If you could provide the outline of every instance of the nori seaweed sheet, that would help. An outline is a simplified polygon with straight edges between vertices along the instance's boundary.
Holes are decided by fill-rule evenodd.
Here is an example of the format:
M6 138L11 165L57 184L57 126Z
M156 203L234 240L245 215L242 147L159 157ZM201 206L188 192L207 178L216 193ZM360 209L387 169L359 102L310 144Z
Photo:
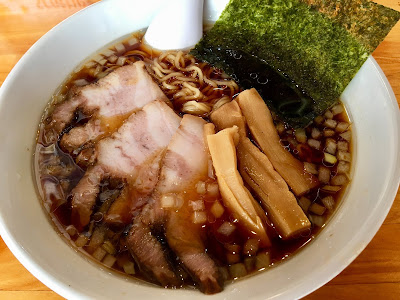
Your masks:
M379 44L399 19L400 13L377 4L362 0L231 0L216 23L191 52L197 58L210 63L222 69L237 80L243 88L255 87L270 107L285 120L295 127L305 126L337 101L345 88L371 53ZM262 66L267 66L278 74L273 78L281 78L298 98L286 96L291 93L276 93L267 85L260 85L260 77L270 78L271 74L269 68L265 75L259 67L255 75L251 71L251 67L256 65L257 60Z
M324 14L333 21L345 28L351 34L372 53L384 39L390 30L399 19L399 12L367 0L342 0L338 1L326 0L300 0L313 8Z

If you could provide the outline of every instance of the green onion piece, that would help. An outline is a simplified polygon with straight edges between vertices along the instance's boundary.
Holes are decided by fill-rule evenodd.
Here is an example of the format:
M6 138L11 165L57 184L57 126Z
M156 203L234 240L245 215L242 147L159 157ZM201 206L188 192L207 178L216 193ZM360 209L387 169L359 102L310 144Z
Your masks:
M271 262L270 257L270 253L268 252L260 252L256 257L256 269L259 270L263 269L268 268Z
M107 254L103 260L103 264L110 268L113 266L116 261L116 257L112 255L108 254Z
M102 247L99 247L93 252L92 256L96 259L100 261L104 258L107 253Z
M238 264L234 264L230 266L229 265L229 270L231 277L235 279L238 278L243 277L248 274L245 266L243 263L236 263Z

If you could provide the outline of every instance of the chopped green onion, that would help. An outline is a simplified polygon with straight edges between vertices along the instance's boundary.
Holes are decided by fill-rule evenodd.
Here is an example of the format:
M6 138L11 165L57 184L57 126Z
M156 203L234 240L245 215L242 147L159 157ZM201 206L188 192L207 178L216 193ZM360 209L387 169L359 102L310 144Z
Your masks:
M306 172L316 175L318 174L318 171L315 164L307 162L304 162L304 168Z
M211 207L211 212L216 218L220 218L223 214L224 212L224 208L218 200L216 200Z
M324 114L324 116L328 119L332 119L334 115L333 114L330 110L327 110Z
M103 264L110 268L113 266L116 261L116 257L112 255L108 254L107 254L103 260Z
M349 141L351 140L351 131L347 131L345 132L340 134L341 137L346 140Z
M346 176L341 174L340 174L336 175L336 176L332 178L331 183L333 185L337 186L341 186L346 184L348 180Z
M340 174L348 174L350 171L350 163L348 162L343 161L339 161L337 168L337 172Z
M195 201L191 201L189 202L189 206L191 206L194 212L195 211L201 211L205 209L204 203L203 200L197 200Z
M307 143L308 143L309 146L318 150L319 150L321 146L321 142L317 140L313 139L308 139Z
M319 129L315 127L313 127L311 133L311 137L314 139L319 139L321 137L321 133Z
M327 192L331 193L335 193L339 191L341 188L340 186L336 186L326 185L322 187L321 190Z
M259 246L259 242L257 239L251 238L249 239L248 239L244 245L243 249L243 253L250 256L254 255L258 252Z
M337 125L337 121L332 119L327 119L326 121L325 119L324 125L329 128L334 129L335 129Z
M306 133L304 129L302 128L300 128L295 130L295 136L297 141L301 143L306 143L307 139Z
M79 235L79 237L75 240L75 244L77 247L81 247L85 246L89 239L89 238L83 235Z
M108 252L101 247L99 247L93 252L92 256L96 259L100 261L104 258L107 253Z
M342 113L344 110L342 105L340 104L338 104L336 105L331 108L331 113L332 111L333 115L336 115Z
M239 263L229 266L229 270L231 277L236 279L237 278L243 277L247 275L247 271L245 265L242 263Z
M244 264L245 266L247 271L250 272L254 270L257 258L254 256L250 256L252 257L246 257L244 260Z
M338 148L338 150L347 151L349 150L349 145L347 141L339 141L337 146Z
M207 184L207 193L211 196L215 196L215 197L219 195L219 188L218 183L209 183L211 184Z
M124 272L130 275L136 274L135 273L135 267L133 262L132 261L129 261L125 262L123 266Z
M324 166L320 166L319 169L319 173L318 178L321 183L329 183L331 174L329 168L328 168Z
M232 234L235 231L236 227L232 223L228 222L224 222L218 229L217 232L226 236L228 236Z
M197 182L196 186L196 190L198 194L205 194L206 192L206 185L204 181L200 181L198 182Z
M335 131L331 129L324 129L324 130L323 132L325 137L331 137L335 135Z
M102 246L109 254L114 255L116 252L116 250L113 244L108 240L104 242Z
M263 253L259 253L256 257L256 269L259 270L264 269L269 267L271 261L270 260L270 253L268 252L261 252Z
M325 143L325 147L324 151L329 153L330 154L335 155L337 148L337 144L335 140L331 138L327 138Z
M334 198L331 196L326 196L328 197L324 197L321 201L327 209L332 210L334 208L335 204Z
M314 213L315 214L319 215L323 215L326 209L325 207L320 205L316 203L314 203L309 207L309 211Z
M351 160L351 154L348 152L342 151L338 151L337 156L338 159L342 161L345 161L350 162Z
M207 219L207 216L205 212L203 211L195 211L193 214L193 223L196 224L202 224L206 223Z
M328 163L333 165L337 162L337 158L334 155L324 152L324 161Z
M323 216L315 215L311 214L310 213L309 218L312 224L316 225L314 226L322 227L325 223L325 217Z
M307 198L303 196L299 199L299 202L298 200L300 207L304 210L302 211L307 212L311 204L311 200L310 200Z

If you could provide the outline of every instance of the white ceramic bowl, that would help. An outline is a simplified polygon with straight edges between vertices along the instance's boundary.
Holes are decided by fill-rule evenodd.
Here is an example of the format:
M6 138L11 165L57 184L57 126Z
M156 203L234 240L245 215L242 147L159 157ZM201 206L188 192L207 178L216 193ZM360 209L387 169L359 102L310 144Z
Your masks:
M24 56L11 72L0 90L0 188L2 195L0 206L0 230L2 238L21 263L34 275L53 290L66 298L125 299L148 299L166 297L177 299L196 299L204 296L200 292L189 290L167 290L130 280L105 270L80 255L59 236L50 223L37 197L32 174L32 156L38 122L45 106L55 89L80 62L105 45L127 34L147 26L162 0L134 1L130 0L103 1L80 12L60 24L39 40ZM302 297L326 283L346 267L365 247L375 234L388 213L398 188L400 168L399 130L400 126L398 106L391 88L383 73L373 58L369 58L343 95L343 100L350 113L355 136L354 163L354 177L339 208L320 235L302 251L278 267L227 286L223 292L206 299L260 299L273 298L292 299ZM228 0L209 0L205 6L205 19L215 21Z

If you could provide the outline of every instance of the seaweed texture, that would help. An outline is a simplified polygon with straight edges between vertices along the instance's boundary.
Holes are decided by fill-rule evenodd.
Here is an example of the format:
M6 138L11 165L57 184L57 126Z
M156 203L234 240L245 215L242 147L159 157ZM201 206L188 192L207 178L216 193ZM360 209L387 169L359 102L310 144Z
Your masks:
M400 17L399 12L365 0L231 0L216 23L191 52L195 56L222 69L238 81L243 88L255 87L263 97L272 110L295 127L305 126L315 117L337 102L342 92L368 57L384 38ZM274 81L285 86L281 92L271 89ZM263 67L256 67L256 72L252 72L252 68L258 64Z

